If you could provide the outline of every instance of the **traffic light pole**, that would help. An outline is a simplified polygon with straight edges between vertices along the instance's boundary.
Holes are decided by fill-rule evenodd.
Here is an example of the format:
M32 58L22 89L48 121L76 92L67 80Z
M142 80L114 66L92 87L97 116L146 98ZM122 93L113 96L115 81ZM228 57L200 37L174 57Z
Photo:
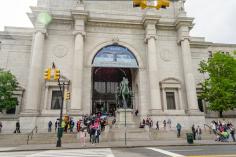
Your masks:
M58 133L57 137L58 137L56 145L56 147L61 147L61 139L62 135L60 131L62 131L62 116L63 112L64 98L65 85L69 85L69 81L68 83L62 82L61 83L59 78L58 80L58 83L60 90L62 98L62 103L60 107L61 107L60 110L60 114L59 125L58 130L57 134Z

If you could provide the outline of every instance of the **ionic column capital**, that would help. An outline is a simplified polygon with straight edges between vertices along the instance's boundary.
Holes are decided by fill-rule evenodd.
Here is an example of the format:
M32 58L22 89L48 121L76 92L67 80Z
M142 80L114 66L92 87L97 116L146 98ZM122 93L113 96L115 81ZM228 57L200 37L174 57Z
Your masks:
M44 37L47 37L48 35L47 30L44 28L36 28L34 32L35 34L40 33L44 35Z
M189 41L190 43L190 36L183 36L179 38L177 43L181 45L181 42L185 40Z
M84 37L86 36L86 32L84 31L80 31L77 30L73 31L73 33L74 36L80 35Z
M148 43L149 40L153 38L155 40L157 40L157 35L153 34L150 34L146 35L146 36L144 40L146 44L147 43Z

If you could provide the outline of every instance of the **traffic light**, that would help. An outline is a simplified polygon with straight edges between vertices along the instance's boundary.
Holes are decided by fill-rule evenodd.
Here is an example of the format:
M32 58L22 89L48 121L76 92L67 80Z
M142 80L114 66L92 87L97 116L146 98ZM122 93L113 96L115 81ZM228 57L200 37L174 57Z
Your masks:
M142 7L140 8L145 9L147 6L147 0L133 0L133 7Z
M169 8L170 3L169 0L158 0L158 2L156 8L157 9L164 8L165 10L168 6Z
M67 90L65 90L64 99L66 100L70 100L70 92Z
M48 68L44 70L44 79L46 80L50 80L51 76L51 70L52 69Z
M59 80L60 76L60 70L59 69L55 69L54 74L54 80Z

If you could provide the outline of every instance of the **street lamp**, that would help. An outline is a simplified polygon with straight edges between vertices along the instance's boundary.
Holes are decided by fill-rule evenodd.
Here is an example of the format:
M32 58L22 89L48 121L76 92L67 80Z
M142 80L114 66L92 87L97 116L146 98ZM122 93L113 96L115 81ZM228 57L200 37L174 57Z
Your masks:
M61 147L61 138L63 134L62 121L63 108L64 102L64 98L65 86L69 86L70 85L70 81L61 81L60 78L60 69L56 68L54 63L53 62L52 69L54 72L54 76L53 74L54 78L53 79L57 81L58 81L58 85L61 93L62 103L60 106L60 112L59 125L57 135L58 140L57 138L56 148L57 147ZM49 68L47 68L44 73L44 79L47 80L51 80L51 69Z

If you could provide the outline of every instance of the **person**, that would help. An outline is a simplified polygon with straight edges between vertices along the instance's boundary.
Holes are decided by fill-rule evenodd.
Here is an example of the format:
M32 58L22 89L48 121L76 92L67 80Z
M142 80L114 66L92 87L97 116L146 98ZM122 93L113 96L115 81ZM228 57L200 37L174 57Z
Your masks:
M73 130L75 124L73 120L71 119L69 123L70 123L70 131L72 134Z
M196 140L196 132L194 124L192 126L193 139Z
M169 127L170 130L171 128L171 119L168 119L167 123Z
M59 123L56 119L55 124L55 132L57 132L57 129L59 125Z
M15 133L20 133L20 122L18 120L16 123L16 128Z
M235 129L231 123L229 129L230 127L230 133L234 143L235 142L236 142L234 134L235 134Z
M198 124L196 131L196 135L198 140L201 140L201 136L202 132L200 126Z
M95 143L99 143L100 129L98 127L95 132Z
M157 121L156 124L156 129L159 130L159 121Z
M181 127L182 127L178 122L176 126L177 130L177 136L179 139L181 132Z
M3 126L1 120L0 122L0 134L2 130L2 128Z
M135 116L137 116L139 112L138 109L136 109L135 114Z
M77 132L79 132L81 127L81 123L80 120L78 120L76 125L77 127ZM84 124L87 125L87 124L88 123Z
M213 131L214 135L216 135L216 130L217 130L216 126L216 122L214 121L212 121L211 124L211 128Z
M52 124L52 122L50 120L48 123L48 132L51 132Z
M166 120L163 121L164 130L166 130Z

